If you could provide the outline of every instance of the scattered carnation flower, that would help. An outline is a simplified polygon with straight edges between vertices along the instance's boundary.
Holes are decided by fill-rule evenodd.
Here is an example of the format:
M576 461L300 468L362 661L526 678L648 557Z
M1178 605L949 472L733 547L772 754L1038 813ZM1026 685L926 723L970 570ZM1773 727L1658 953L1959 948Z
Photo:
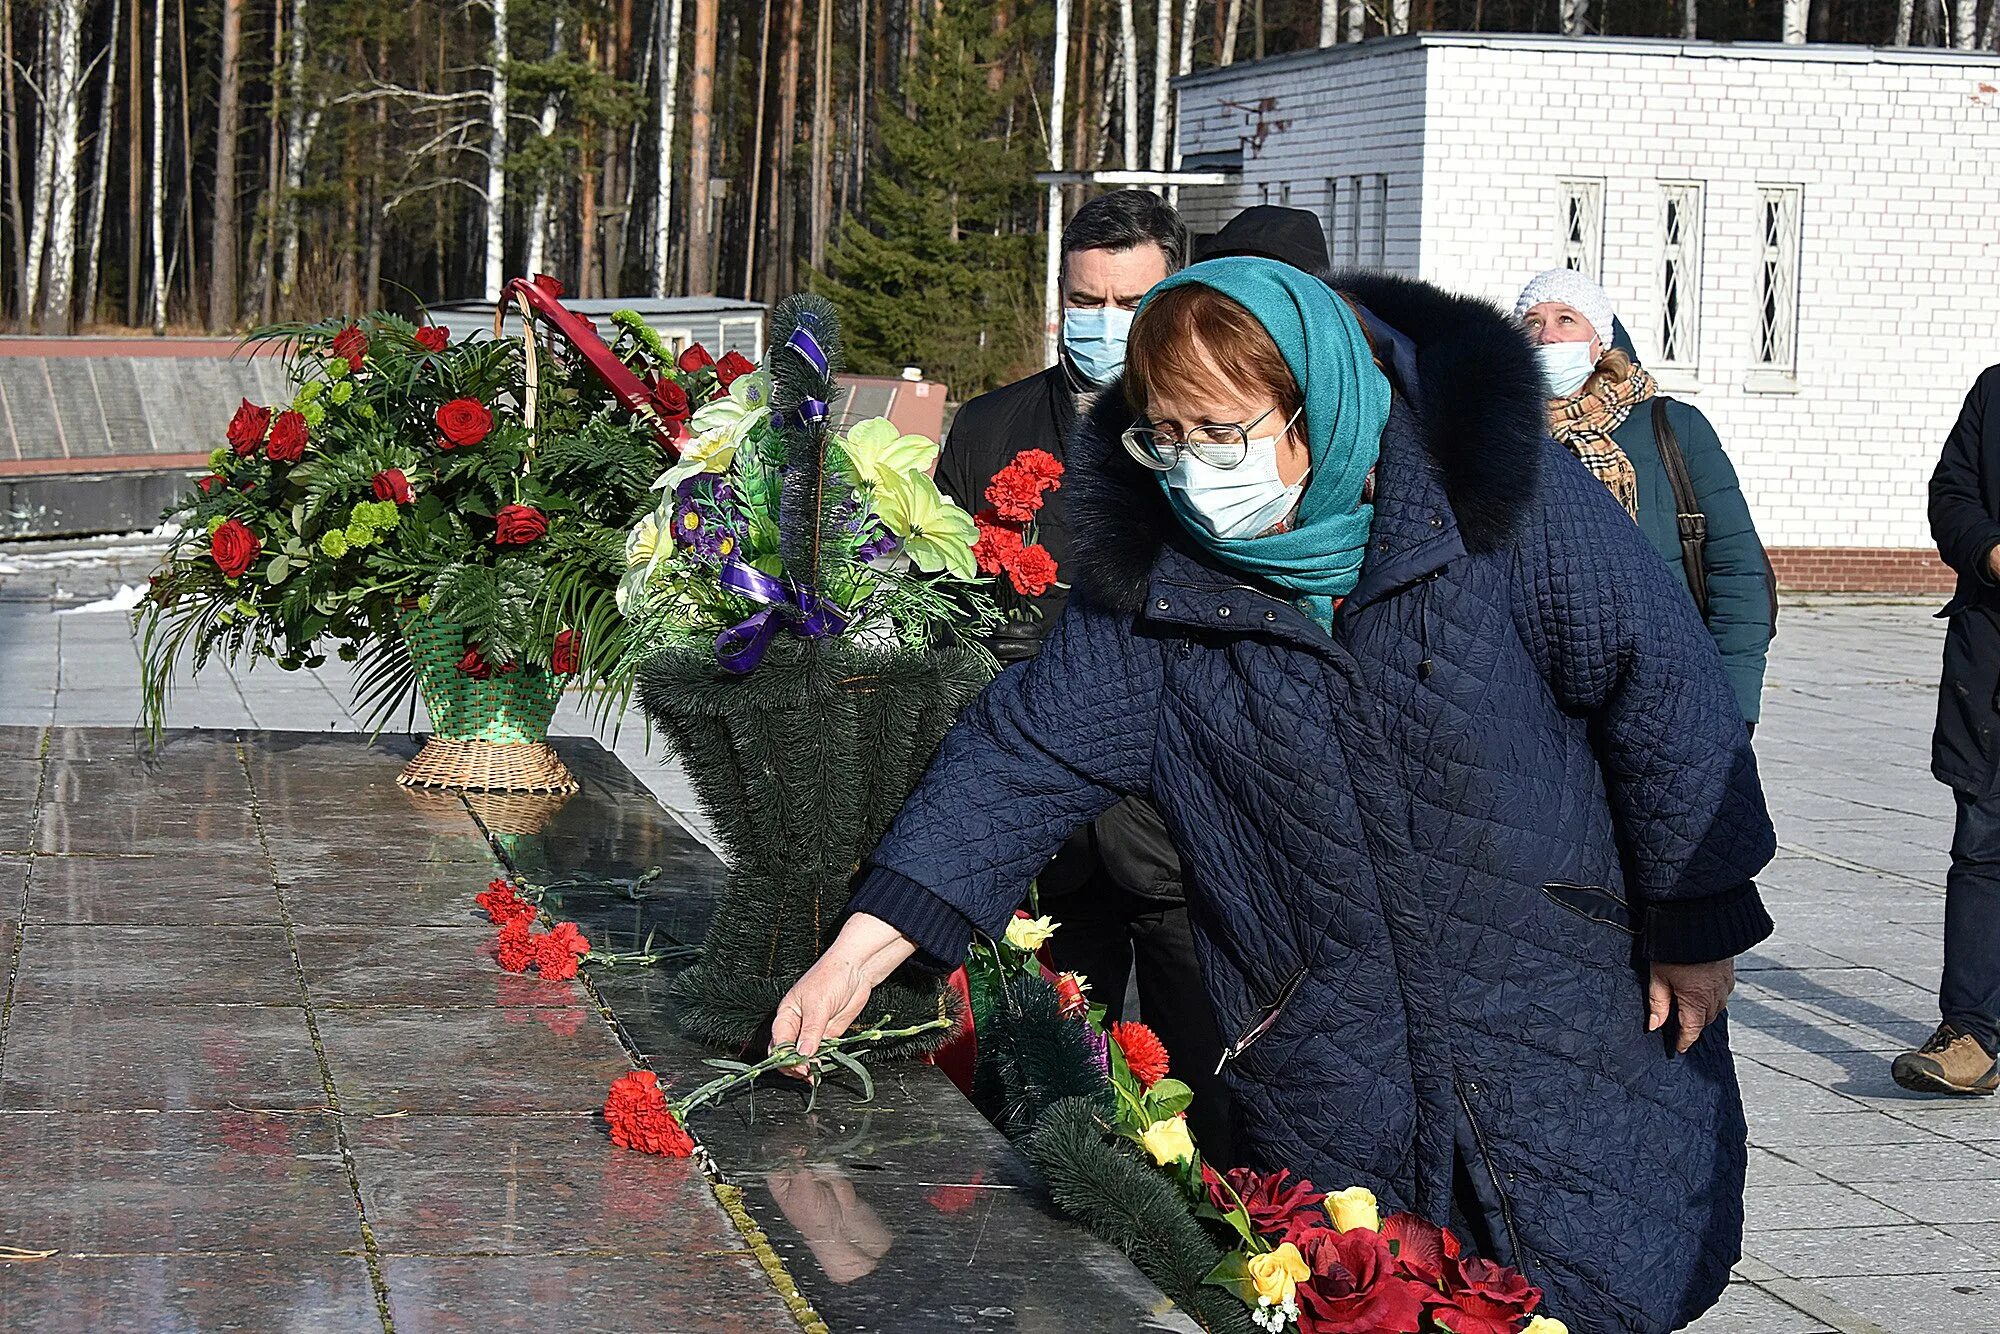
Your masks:
M475 901L488 915L490 920L497 925L504 927L517 920L532 924L540 912L535 905L521 898L512 883L503 879L494 879L487 889L476 896Z
M537 949L527 921L518 919L509 922L502 928L494 944L495 955L500 966L509 973L524 973L536 957Z
M1143 1023L1122 1021L1112 1024L1110 1036L1125 1057L1126 1063L1143 1088L1149 1089L1168 1074L1169 1060L1167 1049L1154 1032Z
M613 1143L618 1146L669 1157L687 1157L693 1152L694 1142L668 1107L653 1070L638 1070L619 1077L609 1088L603 1110Z

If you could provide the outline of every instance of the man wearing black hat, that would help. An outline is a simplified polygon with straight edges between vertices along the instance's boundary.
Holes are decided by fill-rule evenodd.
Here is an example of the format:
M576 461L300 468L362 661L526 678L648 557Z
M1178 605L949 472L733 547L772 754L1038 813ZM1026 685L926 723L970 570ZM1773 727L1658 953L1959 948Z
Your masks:
M1309 211L1270 205L1259 205L1243 210L1201 246L1201 258L1256 257L1273 259L1324 279L1329 275L1331 264L1325 237L1317 218Z

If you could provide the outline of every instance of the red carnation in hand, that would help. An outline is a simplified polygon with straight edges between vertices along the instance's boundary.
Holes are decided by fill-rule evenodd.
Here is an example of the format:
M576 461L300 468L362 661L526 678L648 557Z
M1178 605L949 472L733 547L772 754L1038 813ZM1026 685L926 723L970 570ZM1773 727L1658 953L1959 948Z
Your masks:
M309 437L309 428L305 418L299 412L288 410L278 415L273 424L266 446L267 457L276 462L295 463L301 458Z
M730 350L717 362L715 368L719 384L726 390L741 376L752 373L756 369L755 365L739 352Z
M1141 1023L1121 1021L1112 1025L1110 1035L1117 1044L1134 1076L1148 1090L1169 1072L1169 1057L1165 1046L1149 1027Z
M484 658L477 647L468 647L456 665L458 671L469 678L477 680L485 680L493 675L493 668Z
M372 479L373 494L378 501L392 501L400 506L410 503L413 498L413 491L405 473L399 469L388 469L376 473Z
M686 374L695 374L715 366L714 360L705 348L699 343L694 343L680 353L676 363L679 370Z
M1310 1231L1297 1244L1314 1276L1298 1288L1302 1327L1352 1331L1356 1334L1395 1334L1416 1329L1425 1304L1425 1290L1395 1274L1388 1243L1380 1232L1358 1228L1343 1234L1324 1227Z
M565 628L556 635L552 645L550 666L552 671L560 675L572 674L578 671L580 664L580 649L579 638L574 630Z
M501 508L496 515L495 545L522 545L538 540L547 533L547 520L541 512L530 506L511 504Z
M1003 519L1018 523L1030 522L1043 505L1045 492L1059 487L1063 466L1044 450L1027 450L994 476L983 495Z
M1056 582L1057 565L1044 546L1036 544L1024 548L1006 570L1016 592L1024 596L1041 596Z
M978 569L985 575L997 576L1007 571L1025 548L1021 526L1002 520L995 510L981 510L975 517L978 534L973 550Z
M242 522L233 518L225 521L211 535L211 553L220 571L229 579L241 578L261 551L261 539Z
M667 1106L654 1071L638 1070L620 1077L610 1085L603 1111L612 1141L617 1146L670 1157L688 1157L692 1152L695 1144Z
M1073 1018L1083 1017L1088 1014L1087 984L1081 976L1073 972L1064 972L1056 978L1055 988L1059 1003L1059 1011L1064 1017Z
M439 447L447 449L473 446L484 440L492 429L492 416L489 410L475 399L462 397L443 404L436 411L434 419L442 437Z
M1514 1334L1540 1303L1542 1295L1519 1271L1482 1258L1467 1258L1455 1265L1456 1274L1448 1275L1446 1301L1433 1307L1433 1315L1457 1334Z
M272 414L271 409L252 404L244 398L227 426L226 439L236 455L250 455L261 444L271 422Z
M1018 470L1042 484L1049 490L1058 489L1065 471L1064 465L1046 450L1028 449L1018 454L1009 466Z
M413 336L418 345L432 353L442 352L449 344L450 336L447 329L437 326L425 326L417 329Z
M362 368L368 347L368 339L356 325L349 325L338 333L331 342L332 356L344 358L348 363L350 371L358 371Z
M536 956L536 946L527 921L516 919L503 926L494 944L496 958L501 967L509 973L524 973Z
M1210 1202L1218 1211L1229 1212L1239 1199L1257 1233L1274 1237L1297 1244L1309 1232L1327 1227L1327 1217L1321 1206L1326 1196L1305 1179L1289 1179L1288 1169L1265 1175L1248 1168L1232 1168L1225 1177L1218 1177L1203 1163L1203 1179L1208 1188Z

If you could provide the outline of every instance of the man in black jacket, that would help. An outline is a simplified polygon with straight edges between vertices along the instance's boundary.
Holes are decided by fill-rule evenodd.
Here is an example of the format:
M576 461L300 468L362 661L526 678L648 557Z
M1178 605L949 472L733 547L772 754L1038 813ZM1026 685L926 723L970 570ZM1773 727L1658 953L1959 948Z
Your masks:
M1060 923L1049 945L1056 967L1083 975L1112 1020L1123 1016L1128 981L1136 971L1142 1013L1172 1054L1173 1073L1196 1090L1189 1120L1207 1158L1229 1162L1229 1110L1217 1069L1222 1045L1199 975L1183 892L1180 858L1159 814L1149 803L1128 799L1072 839L1037 880L1041 909ZM1155 194L1130 189L1101 196L1082 205L1062 233L1063 348L1055 366L970 401L957 413L935 472L940 489L970 511L985 507L984 492L994 476L1024 450L1040 449L1067 463L1066 445L1083 403L1122 374L1125 333L1144 293L1188 262L1189 235L1174 210ZM1031 659L1067 601L1067 588L1059 585L1037 598L1011 599L1031 610L1004 626L991 646L1004 664ZM1036 519L1038 540L1049 550L1062 581L1073 551L1062 489L1049 493Z
M2000 737L2000 522L2000 365L1986 370L1976 382L1948 439L1930 485L1929 521L1942 558L1959 574L1956 594L1941 614L1949 619L1933 753L1933 775L1954 789L1957 816L1947 888L1940 1026L1924 1045L1895 1059L1895 1081L1913 1090L1960 1094L1992 1094L2000 1084L1994 1053L2000 1049Z

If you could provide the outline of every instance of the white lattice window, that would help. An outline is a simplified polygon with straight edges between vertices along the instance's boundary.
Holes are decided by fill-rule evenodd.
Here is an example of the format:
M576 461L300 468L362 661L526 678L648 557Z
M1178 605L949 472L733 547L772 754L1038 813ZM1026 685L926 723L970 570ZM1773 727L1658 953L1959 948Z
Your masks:
M1661 185L1659 245L1659 327L1660 365L1690 371L1698 365L1701 284L1702 186L1693 182Z
M1345 182L1342 178L1328 177L1325 182L1324 228L1328 238L1330 259L1335 268L1343 267L1350 262L1343 252L1343 207L1346 201Z
M1582 273L1594 281L1601 281L1604 187L1602 180L1565 180L1559 182L1558 205L1558 252L1562 267Z
M1758 219L1761 249L1758 289L1757 336L1755 362L1759 368L1791 374L1796 370L1796 339L1799 275L1801 188L1796 186L1760 186Z
M1363 267L1380 268L1386 264L1389 177L1378 174L1360 178L1361 188L1357 193L1363 197L1363 234L1358 261Z

